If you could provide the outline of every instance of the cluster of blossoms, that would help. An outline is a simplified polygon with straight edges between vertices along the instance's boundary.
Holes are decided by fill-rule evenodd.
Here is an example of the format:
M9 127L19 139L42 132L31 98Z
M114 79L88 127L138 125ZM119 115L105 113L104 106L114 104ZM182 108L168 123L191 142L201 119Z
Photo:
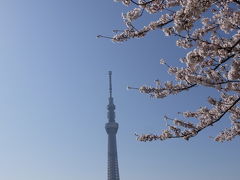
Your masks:
M160 81L156 81L156 85L152 87L144 86L137 88L141 93L145 93L156 98L163 98L169 95L176 94L200 86L215 88L219 95L218 100L211 97L208 98L209 106L200 108L194 112L185 112L181 114L186 118L194 118L198 120L196 124L185 120L173 119L166 117L166 120L171 121L171 125L159 135L148 134L142 135L137 135L139 141L163 140L171 138L182 138L186 140L197 135L201 131L206 128L213 125L219 121L225 116L229 115L230 123L230 127L222 131L215 138L216 141L228 141L240 135L240 34L240 0L140 0L136 1L132 0L116 0L127 6L133 5L138 6L126 13L122 15L126 25L126 29L112 37L113 42L121 42L133 38L141 38L147 35L151 31L159 29L163 31L166 36L174 36L180 38L176 41L176 45L189 50L185 57L183 57L179 60L185 65L182 67L171 67L162 59L160 62L168 67L168 73L175 76L175 82L170 82L160 83ZM145 10L148 14L159 13L160 18L145 25L140 29L136 29L132 22L141 18Z
M129 22L131 22L136 19L140 17L141 15L142 9L140 8L137 8L133 9L134 10L127 12L129 13L123 14L122 15L123 19L128 23Z

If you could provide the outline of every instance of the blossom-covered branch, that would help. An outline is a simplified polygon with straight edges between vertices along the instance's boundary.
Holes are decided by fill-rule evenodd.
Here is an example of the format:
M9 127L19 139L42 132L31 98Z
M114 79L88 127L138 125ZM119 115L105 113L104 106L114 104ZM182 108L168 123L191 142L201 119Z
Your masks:
M184 113L185 117L194 117L199 119L199 123L195 124L188 122L176 119L171 119L167 117L164 117L168 120L172 120L173 124L174 125L168 125L168 129L163 131L163 133L159 135L149 134L140 135L136 134L138 141L142 141L163 140L173 138L182 138L186 140L189 140L190 138L195 136L201 131L208 127L213 125L220 120L225 114L231 110L239 119L240 115L239 108L232 108L240 101L240 97L239 97L233 101L231 105L227 104L227 105L220 101L212 100L214 99L209 98L209 102L210 101L214 102L214 104L218 103L218 108L209 109L205 107L204 108L200 108L197 112L194 113L190 112L186 112ZM227 141L232 140L235 136L240 135L240 123L234 118L233 122L234 128L230 129L228 129L220 133L215 139L217 141L222 141L220 142L227 140Z
M139 88L132 88L156 98L164 98L170 95L174 95L187 90L198 87L214 88L219 96L219 100L209 97L208 101L210 108L206 107L202 107L194 112L186 112L182 113L185 118L193 118L199 121L195 124L190 121L169 118L165 117L166 120L173 123L159 135L138 135L138 140L145 141L158 140L163 140L171 138L182 138L187 140L195 136L204 129L215 124L228 115L230 120L230 127L222 131L216 136L215 141L222 141L231 140L236 136L240 136L240 109L239 105L240 93L240 0L145 0L116 0L131 8L130 4L135 5L133 9L123 15L123 20L127 28L110 38L115 42L121 42L126 41L132 38L142 38L152 31L157 30L162 30L165 35L170 37L173 36L177 37L176 45L185 49L189 49L187 54L179 59L183 63L183 67L174 67L167 64L166 60L161 60L161 64L165 64L168 69L168 73L175 77L175 81L170 81L164 82L156 81L156 86L143 86ZM144 11L150 14L160 15L158 19L143 25L139 30L134 26L134 22L142 19Z

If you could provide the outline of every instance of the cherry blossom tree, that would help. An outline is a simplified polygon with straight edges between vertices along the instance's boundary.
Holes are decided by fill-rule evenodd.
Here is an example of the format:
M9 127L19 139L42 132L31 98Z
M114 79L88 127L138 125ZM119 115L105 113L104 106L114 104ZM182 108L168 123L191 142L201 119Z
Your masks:
M137 135L137 139L141 141L164 140L172 138L181 138L188 140L196 135L201 131L218 122L224 118L229 118L230 128L223 129L214 139L220 142L232 140L235 137L240 135L240 39L240 0L145 0L117 0L132 9L130 11L122 15L124 23L126 24L126 29L122 31L115 31L116 35L110 38L115 42L121 42L126 41L132 38L140 38L144 37L150 32L156 30L162 30L166 36L173 36L177 37L176 45L189 50L185 57L178 59L183 63L183 67L174 67L169 65L165 60L161 59L160 63L167 66L169 74L175 76L175 81L169 81L162 83L156 81L156 86L144 86L137 88L128 87L131 89L138 89L141 93L145 93L155 98L161 98L202 86L209 88L215 88L219 94L217 98L209 97L208 100L209 105L205 107L201 107L193 112L182 112L183 120L170 118L166 116L165 119L169 122L166 128L161 134L149 134ZM134 21L141 20L145 12L152 14L160 15L158 19L145 25L140 29L137 29L134 25ZM197 119L197 123L193 123L192 118Z

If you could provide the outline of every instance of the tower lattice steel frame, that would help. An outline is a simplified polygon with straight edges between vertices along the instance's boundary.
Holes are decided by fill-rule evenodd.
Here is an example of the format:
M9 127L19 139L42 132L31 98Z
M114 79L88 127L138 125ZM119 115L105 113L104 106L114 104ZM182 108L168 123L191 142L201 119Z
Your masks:
M117 147L116 136L118 129L118 124L119 123L115 122L115 106L113 102L112 91L112 81L111 77L112 73L113 72L109 71L109 91L110 95L109 98L109 103L107 107L108 111L108 123L105 124L105 128L108 135L108 180L120 180L119 175L118 161L117 152Z

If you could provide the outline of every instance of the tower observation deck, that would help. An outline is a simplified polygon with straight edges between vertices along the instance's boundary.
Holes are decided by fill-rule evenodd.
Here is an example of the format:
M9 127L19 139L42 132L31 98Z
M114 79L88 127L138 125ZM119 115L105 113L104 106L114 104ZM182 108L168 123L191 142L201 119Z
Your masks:
M108 180L120 180L119 175L118 161L117 152L117 147L116 136L118 129L118 124L119 123L115 122L115 106L113 101L112 92L112 81L111 77L112 73L113 72L109 71L109 104L107 105L108 113L108 121L105 125L105 128L108 135Z

